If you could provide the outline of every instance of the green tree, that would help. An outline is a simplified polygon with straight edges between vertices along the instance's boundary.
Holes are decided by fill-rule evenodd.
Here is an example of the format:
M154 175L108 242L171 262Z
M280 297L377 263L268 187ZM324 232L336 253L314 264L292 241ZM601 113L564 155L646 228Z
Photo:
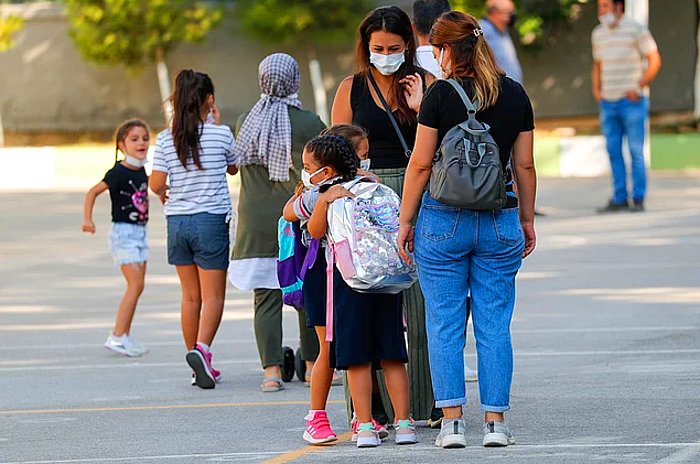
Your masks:
M172 111L168 99L171 92L169 75L166 63L167 54L179 43L198 43L204 41L208 33L220 23L223 14L219 9L211 7L198 0L65 0L70 23L70 35L76 43L85 60L102 65L124 65L131 71L137 70L147 64L152 63L156 65L161 98L167 124L171 121Z
M238 0L234 10L236 18L239 22L244 32L254 39L266 43L289 46L293 44L305 46L308 54L310 75L314 91L316 111L325 122L329 121L325 87L323 85L320 64L317 58L316 46L351 41L358 25L366 14L376 6L376 2L371 0Z
M553 33L559 28L568 24L577 19L584 4L588 4L590 0L514 0L518 13L519 19L516 24L515 29L521 45L526 48L539 48L553 38ZM451 4L454 9L466 12L478 17L485 13L485 0L451 0Z
M13 45L13 37L15 33L22 29L24 22L23 18L14 15L10 15L5 17L0 16L0 52L4 52L10 49ZM2 122L2 116L0 111L0 147L4 145L4 128Z

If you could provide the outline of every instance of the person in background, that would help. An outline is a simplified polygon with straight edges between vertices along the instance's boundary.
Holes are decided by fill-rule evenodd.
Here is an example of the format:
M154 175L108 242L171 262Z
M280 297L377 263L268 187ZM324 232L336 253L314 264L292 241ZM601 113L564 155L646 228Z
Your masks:
M258 73L261 97L249 112L239 117L236 126L236 145L234 149L241 180L238 205L237 233L228 273L230 282L239 289L254 292L254 330L260 359L264 374L260 387L262 392L275 392L284 388L281 367L284 362L282 342L283 300L276 269L279 253L277 237L277 222L287 201L293 194L302 172L301 152L305 144L326 127L317 115L303 109L297 93L300 85L300 70L297 62L291 55L276 53L266 57L260 62ZM306 327L304 311L298 311L302 358L307 364L307 379L311 376L313 362L319 353L314 331Z
M418 65L437 78L441 78L441 73L440 68L432 53L432 46L429 44L428 37L433 24L441 14L451 10L451 8L448 0L415 0L412 7L413 17L412 26L417 45L416 52L416 58Z
M486 5L486 16L480 20L480 25L486 40L492 51L497 63L507 76L519 83L523 85L523 73L517 55L514 43L510 34L510 30L514 25L517 17L516 13L515 6L512 0L487 0Z
M661 58L655 41L647 27L624 15L624 0L598 0L598 12L600 23L592 32L593 61L592 74L592 93L599 105L601 129L605 138L612 171L613 195L606 206L598 209L599 214L624 211L643 212L647 186L647 176L644 155L644 143L649 110L649 99L648 86L654 80L661 66ZM633 185L630 205L627 188L627 171L622 151L623 137L627 138L631 159L631 170Z

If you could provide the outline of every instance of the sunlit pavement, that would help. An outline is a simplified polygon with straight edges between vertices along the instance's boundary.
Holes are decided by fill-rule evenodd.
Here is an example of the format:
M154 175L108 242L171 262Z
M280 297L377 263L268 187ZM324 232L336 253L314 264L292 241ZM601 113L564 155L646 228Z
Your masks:
M160 205L152 198L150 233L151 254L146 286L135 320L133 335L152 350L142 358L121 358L101 347L110 329L124 284L107 251L108 198L101 196L96 207L97 235L81 235L82 199L81 193L0 193L0 462L92 463L309 462L405 462L612 463L700 463L700 181L700 177L656 175L651 178L647 213L598 216L592 211L606 202L610 188L608 179L544 180L540 184L539 209L547 215L537 221L538 249L527 259L519 276L518 303L512 328L515 351L515 372L509 421L518 443L506 449L482 449L477 384L466 384L472 400L466 410L467 450L439 450L432 445L437 432L419 426L420 445L398 447L390 440L377 449L358 450L349 442L340 386L332 390L329 411L333 426L345 441L330 447L309 449L302 440L309 389L295 379L282 393L259 393L262 374L252 333L251 295L229 287L224 320L213 348L215 363L225 378L213 391L192 388L179 326L179 288L174 269L166 264L164 222ZM285 311L285 343L296 349L299 335L293 310ZM476 365L471 329L466 363Z

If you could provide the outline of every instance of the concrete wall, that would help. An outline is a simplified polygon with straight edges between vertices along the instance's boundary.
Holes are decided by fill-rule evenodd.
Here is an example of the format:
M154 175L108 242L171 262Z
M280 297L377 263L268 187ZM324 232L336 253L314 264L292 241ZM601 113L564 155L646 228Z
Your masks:
M48 4L6 5L0 8L21 10L27 19L24 29L17 34L16 47L0 55L0 108L6 131L57 131L110 130L123 119L133 116L145 117L155 128L163 125L154 66L147 66L137 74L131 75L121 68L98 67L85 63L68 34L68 25L60 6ZM581 18L569 28L554 35L545 49L533 54L521 54L527 86L539 117L593 115L598 112L590 93L590 32L596 23L595 1L583 7ZM271 48L252 43L234 32L236 26L228 24L213 32L207 44L179 46L167 59L172 74L186 66L209 73L215 83L218 103L225 121L232 125L236 115L245 111L258 99L257 65L264 56L275 51L286 51L298 59L302 68L301 98L306 108L313 109L311 86L308 76L306 51L301 48ZM693 106L693 84L696 47L697 6L695 0L650 0L651 28L659 44L664 60L662 72L653 87L652 111L691 110ZM320 55L330 102L340 80L352 71L352 43L345 46L322 50ZM411 1L401 0L400 5L410 8Z

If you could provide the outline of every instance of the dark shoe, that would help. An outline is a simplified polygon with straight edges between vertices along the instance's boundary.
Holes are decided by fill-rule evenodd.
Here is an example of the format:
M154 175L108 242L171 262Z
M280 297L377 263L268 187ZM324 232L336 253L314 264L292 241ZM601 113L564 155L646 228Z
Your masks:
M603 207L596 210L599 214L619 212L627 211L629 210L629 206L627 202L621 203L616 203L611 199L607 205Z
M644 210L644 204L643 200L634 200L633 204L630 207L630 212L643 212Z
M427 422L428 427L435 429L437 429L441 427L443 420L443 409L434 407L431 412L430 418Z

